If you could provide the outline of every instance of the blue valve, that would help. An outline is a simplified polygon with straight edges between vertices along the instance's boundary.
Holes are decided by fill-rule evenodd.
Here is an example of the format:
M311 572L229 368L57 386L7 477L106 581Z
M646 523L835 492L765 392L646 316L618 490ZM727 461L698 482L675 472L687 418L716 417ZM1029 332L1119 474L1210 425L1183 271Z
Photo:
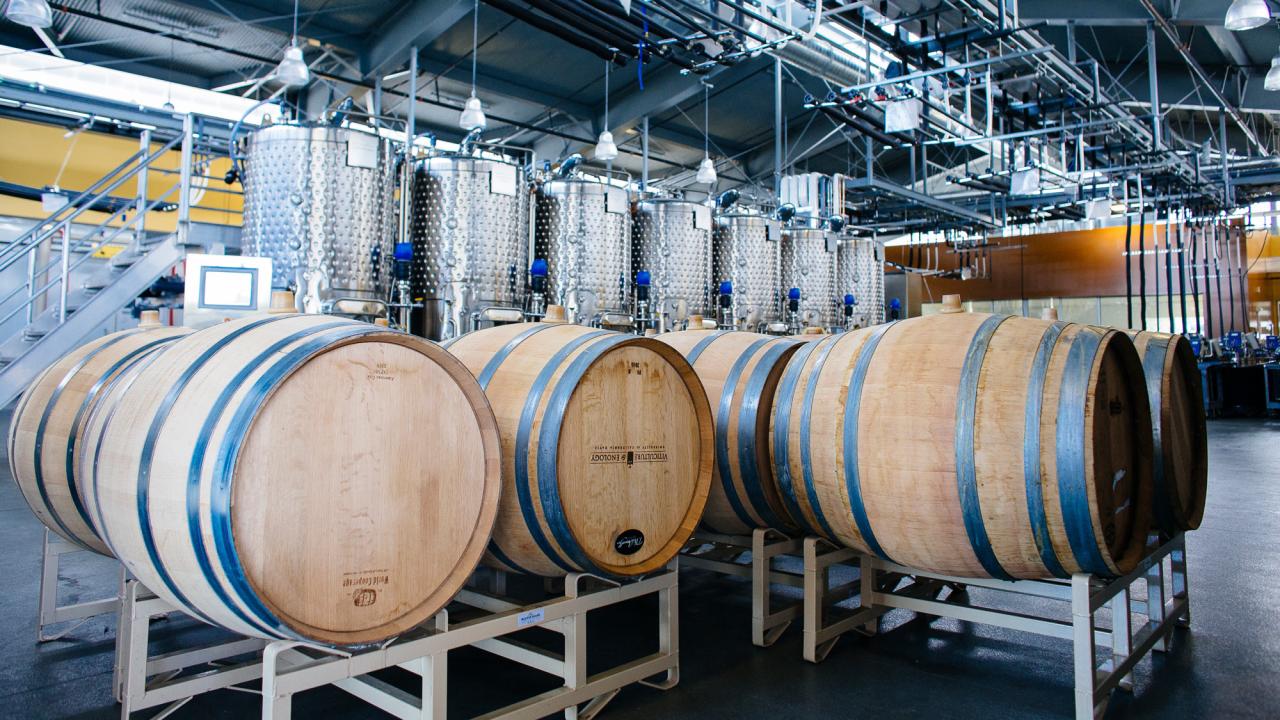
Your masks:
M855 296L851 294L845 294L843 300L844 306L853 306L857 305L857 302Z
M396 242L394 250L394 259L400 261L411 261L413 257L413 246L412 242Z
M789 289L787 296L789 300L798 300L802 297L799 288L792 287L794 288Z
M532 261L530 271L530 275L534 277L546 277L548 274L548 264L546 260L541 258L537 258Z
M639 270L636 275L636 283L638 286L647 287L651 285L651 273L646 270Z
M896 311L901 310L902 306L900 299L895 297L896 298L892 298L889 305L891 309Z
M733 293L732 285L731 281L725 281L721 282L719 286L719 294L724 295L729 295Z

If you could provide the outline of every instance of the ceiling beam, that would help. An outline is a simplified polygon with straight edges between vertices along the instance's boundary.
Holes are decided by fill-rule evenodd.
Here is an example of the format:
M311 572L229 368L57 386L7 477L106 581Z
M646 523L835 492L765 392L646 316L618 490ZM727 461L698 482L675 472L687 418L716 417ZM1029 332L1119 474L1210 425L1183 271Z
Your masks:
M407 63L407 53L412 46L422 49L471 13L473 4L464 0L415 0L390 16L369 34L364 48L360 51L360 68L365 80Z
M135 74L151 78L204 89L212 87L208 78L179 70L173 70L151 63L85 48L69 47L63 51L67 59L87 64ZM7 26L0 34L0 44L26 49L30 52L40 54L49 54L44 47L34 47L31 42L36 39L34 34L28 38L19 33L10 32Z
M1139 4L1112 0L1073 0L1067 3L1060 0L1018 0L1018 18L1022 23L1044 22L1050 25L1143 26L1150 21L1150 17ZM1181 0L1175 3L1178 12L1166 14L1172 24L1180 26L1223 26L1227 3L1219 0ZM1168 2L1162 2L1166 7L1161 10L1167 9Z
M594 116L597 110L595 106L547 92L539 89L532 84L520 82L505 78L494 72L480 67L477 73L478 92L482 96L489 92L514 99L535 103L550 108L555 108L580 119L588 120ZM422 55L419 60L419 70L424 73L437 75L461 82L470 83L470 65L436 56Z
M285 40L291 35L293 22L291 9L266 10L234 0L166 0L170 4L187 7L243 23L251 27L270 30L280 33ZM357 36L339 29L324 20L325 10L312 11L302 8L299 24L299 35L352 51L359 50L363 41Z
M1227 30L1223 27L1217 26L1208 26L1206 30L1208 35L1221 52L1226 61L1240 67L1247 67L1253 63L1247 53L1233 32Z
M651 118L651 134L657 135L652 118L672 110L687 101L695 98L704 91L698 76L684 75L674 66L668 65L647 79L643 90L635 89L611 101L608 127L616 136L635 126L647 115ZM756 58L731 66L718 66L701 77L715 86L727 87L738 83L771 66L772 58ZM605 128L605 120L601 113L595 120L595 126ZM702 146L699 137L695 147ZM722 145L725 151L731 151Z

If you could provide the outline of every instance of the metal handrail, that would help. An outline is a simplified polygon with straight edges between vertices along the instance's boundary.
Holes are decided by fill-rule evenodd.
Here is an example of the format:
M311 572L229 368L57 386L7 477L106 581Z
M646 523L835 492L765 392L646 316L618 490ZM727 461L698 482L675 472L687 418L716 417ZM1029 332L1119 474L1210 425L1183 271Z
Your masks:
M145 156L135 167L111 182L85 202L76 207L74 212L50 225L48 220L37 225L17 239L0 253L0 272L11 266L19 259L34 249L64 226L68 226L78 217L91 209L93 205L130 179L149 169L151 162L174 148L182 138L175 138L156 151ZM55 212L54 216L76 203L80 203L91 190L85 190L72 201ZM95 188L119 172L119 167L90 187ZM131 158L130 162L143 154L141 150Z
M162 195L146 205L144 211L136 214L133 219L129 220L98 242L93 244L82 257L73 263L67 264L62 275L51 280L41 287L30 291L30 297L0 319L0 326L23 311L40 296L69 279L70 273L92 258L92 253L109 244L119 235L134 226L145 213L152 211L167 199L179 186L175 185ZM0 306L8 302L20 290L29 289L29 285L18 286L6 296L0 299ZM64 261L60 258L32 274L36 275L46 272Z

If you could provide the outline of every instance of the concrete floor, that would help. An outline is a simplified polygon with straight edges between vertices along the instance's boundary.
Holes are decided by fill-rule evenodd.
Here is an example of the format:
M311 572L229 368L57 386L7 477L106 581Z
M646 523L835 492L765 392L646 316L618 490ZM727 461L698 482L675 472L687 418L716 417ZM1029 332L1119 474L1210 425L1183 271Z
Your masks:
M741 581L688 570L681 576L682 682L667 693L640 687L626 689L601 716L610 720L889 717L991 718L1070 718L1073 700L1070 643L948 620L927 621L899 612L886 619L888 629L875 638L845 637L821 666L801 660L799 628L793 626L773 648L757 649L749 641L750 607L747 588ZM1135 694L1116 693L1107 716L1113 718L1280 718L1280 545L1280 421L1229 420L1210 422L1211 481L1205 524L1187 538L1194 621L1191 631L1178 630L1170 652L1138 665ZM0 484L0 583L0 716L27 718L118 718L110 692L114 618L99 618L75 630L67 640L38 645L34 643L41 526L27 509L14 484L6 477ZM450 657L450 717L468 717L557 684L469 648ZM642 600L592 617L592 650L609 659L653 652L653 605ZM91 598L113 591L112 563L78 552L65 562L64 599ZM325 688L295 698L295 718L371 718L386 717L337 690ZM178 718L245 718L258 713L254 695L226 691L199 697L176 713ZM216 637L221 631L178 619L156 633L169 645Z

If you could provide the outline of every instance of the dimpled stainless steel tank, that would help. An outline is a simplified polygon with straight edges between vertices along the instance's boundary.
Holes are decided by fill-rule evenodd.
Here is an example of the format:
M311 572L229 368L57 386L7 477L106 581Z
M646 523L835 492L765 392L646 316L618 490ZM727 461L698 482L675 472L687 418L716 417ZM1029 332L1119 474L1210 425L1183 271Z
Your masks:
M524 172L513 163L478 156L446 155L423 160L415 167L412 200L412 237L413 245L412 280L414 297L421 297L424 305L424 336L442 341L470 330L499 314L521 319L508 312L523 310L529 258L529 225L530 197Z
M884 284L883 261L878 243L869 238L846 237L840 240L838 252L838 297L851 293L856 300L852 317L852 326L861 328L884 322Z
M538 187L536 226L536 254L548 261L547 302L564 305L570 322L591 323L606 314L629 315L632 279L630 246L631 222L629 199L625 190L588 179L570 178L546 181Z
M726 281L732 284L731 307L734 321L740 329L755 330L761 325L779 320L781 279L780 272L781 224L775 219L755 213L737 211L716 216L713 246L713 282L715 286Z
M651 304L655 316L666 315L666 328L685 320L691 314L706 314L710 310L711 270L711 208L703 204L679 199L653 198L636 203L633 221L632 248L632 266L634 271L647 270L651 275Z
M824 229L792 226L784 230L781 252L781 287L784 298L791 288L798 288L801 292L799 319L802 325L814 327L831 327L837 324L837 276L836 238Z
M373 135L341 128L281 124L263 128L247 137L243 154L244 220L242 233L243 251L246 255L268 257L273 261L273 287L293 288L302 312L323 312L333 301L346 298L386 300L389 292L395 230L393 190L394 170L389 142Z

